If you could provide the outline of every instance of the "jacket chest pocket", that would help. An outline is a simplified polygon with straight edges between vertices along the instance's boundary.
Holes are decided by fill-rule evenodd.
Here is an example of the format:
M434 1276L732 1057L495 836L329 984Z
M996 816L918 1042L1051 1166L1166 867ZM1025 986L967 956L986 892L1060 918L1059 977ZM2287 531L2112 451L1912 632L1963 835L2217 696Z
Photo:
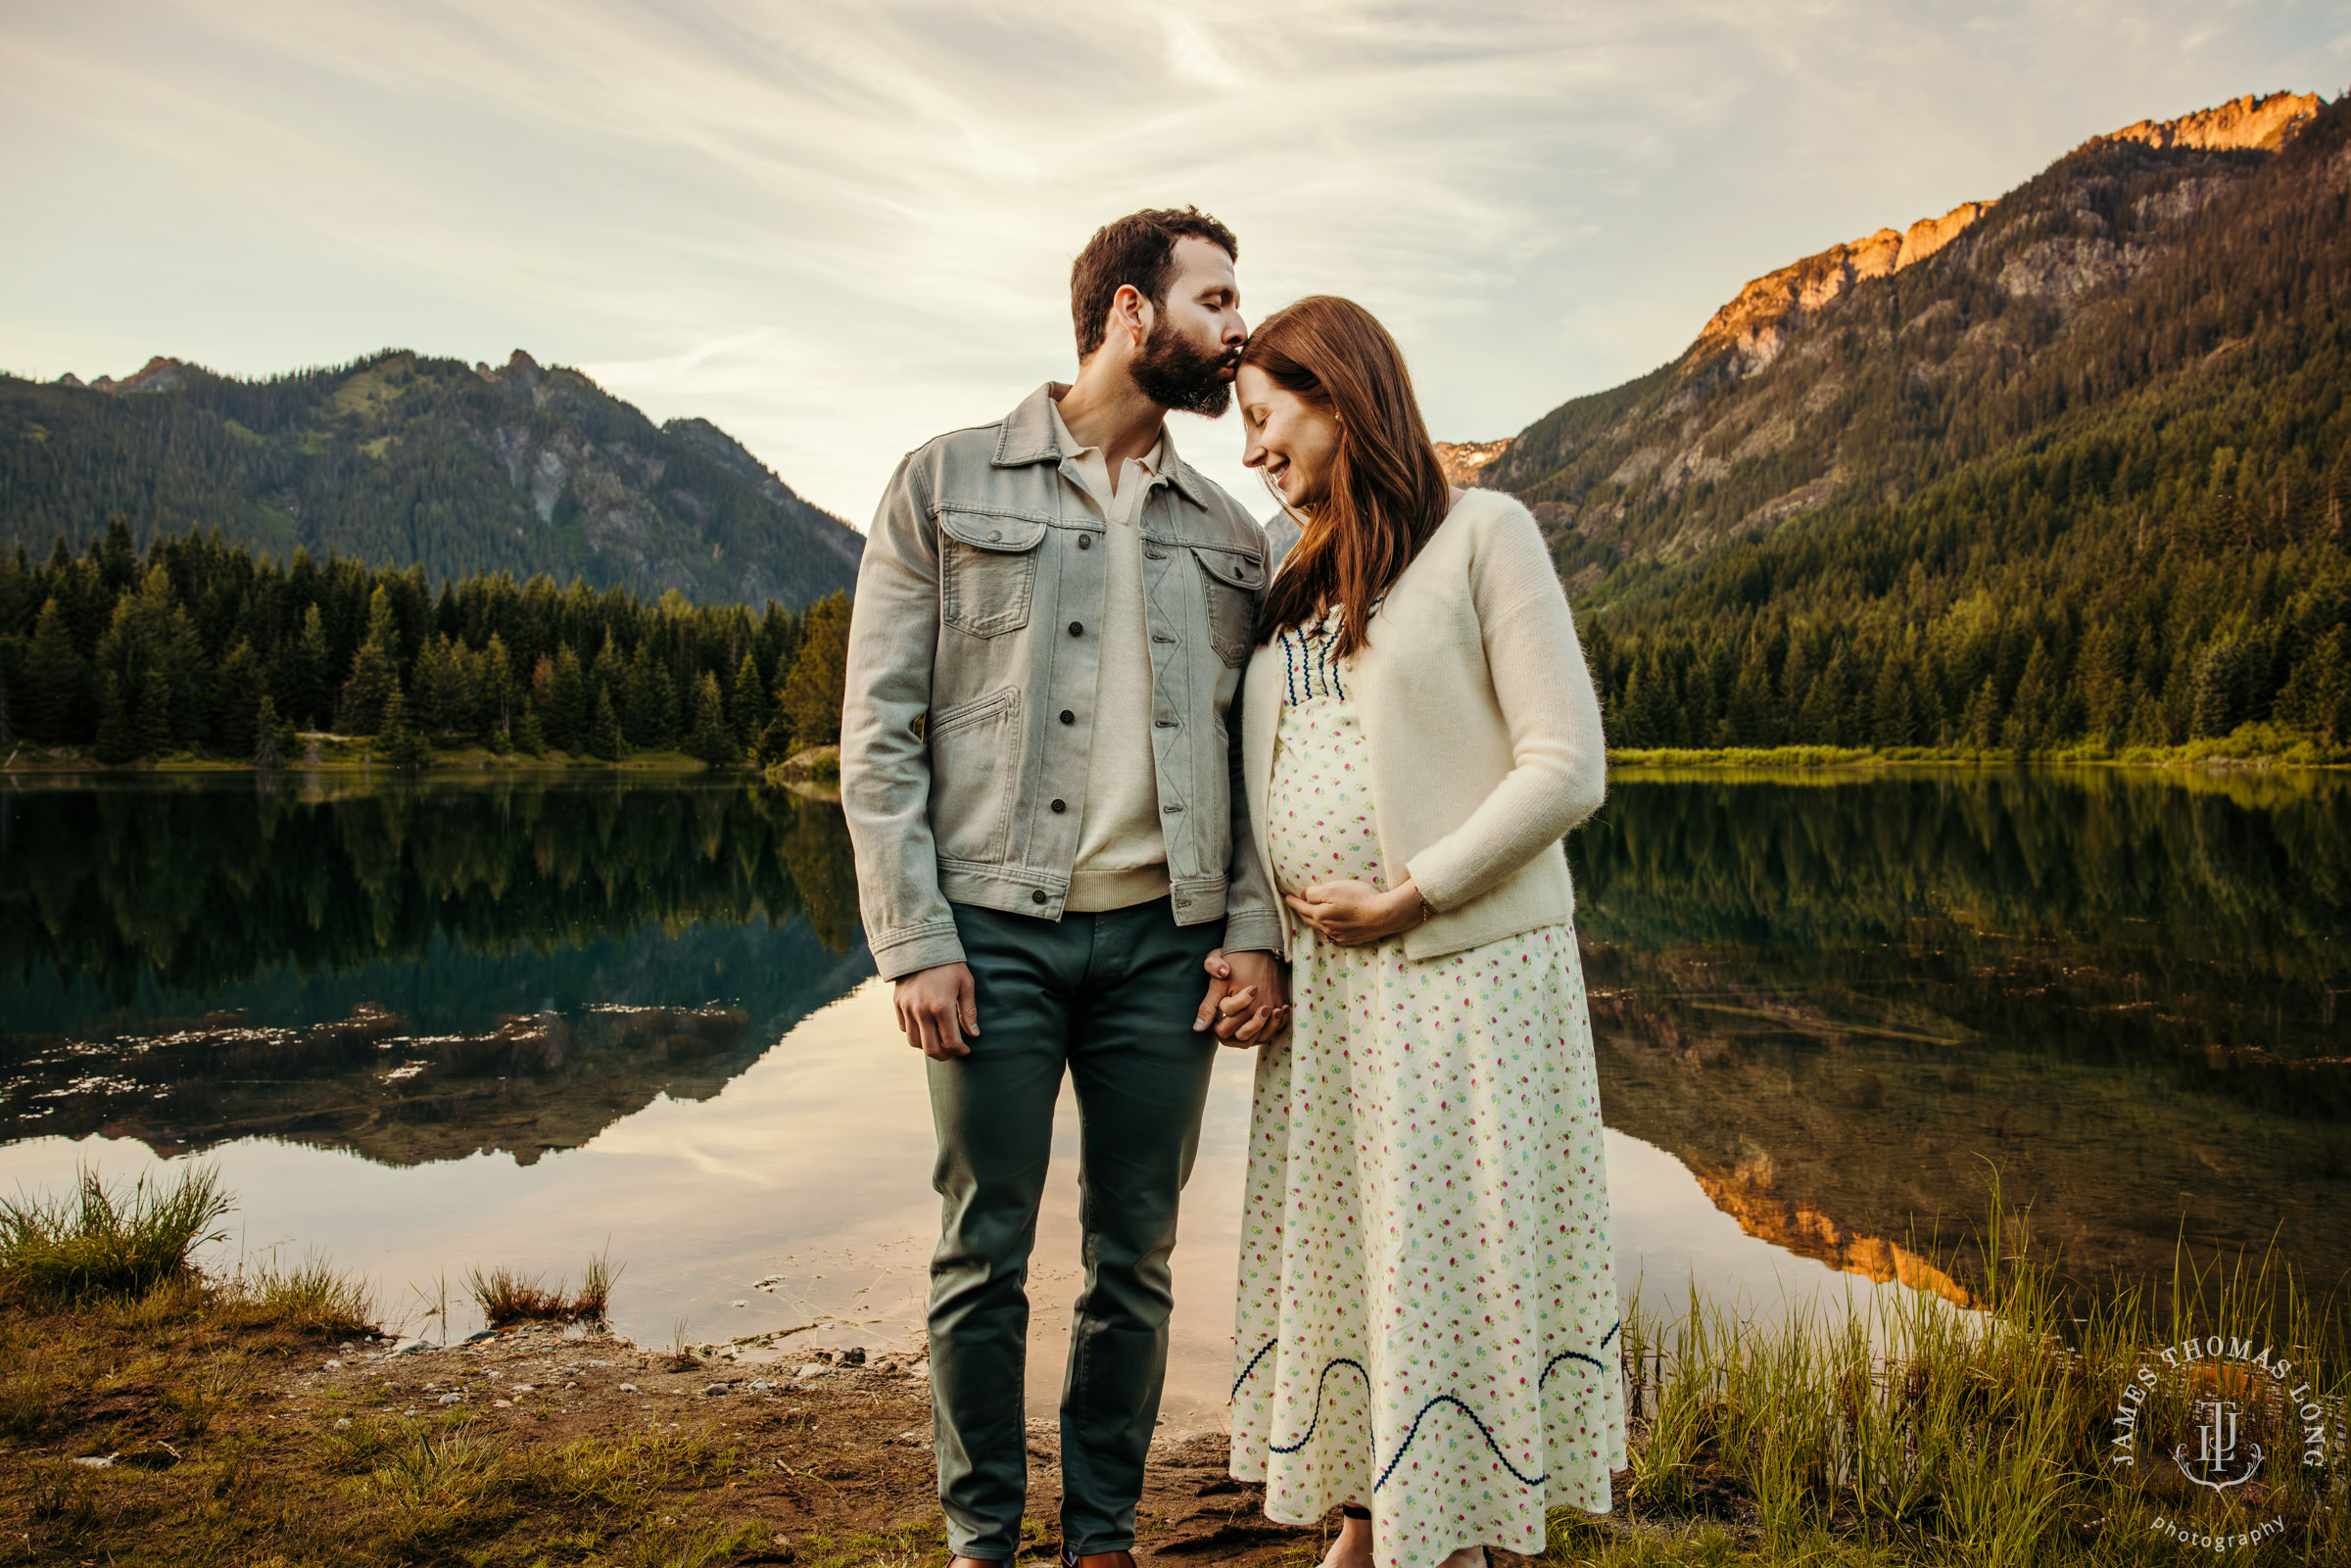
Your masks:
M1263 557L1242 550L1194 546L1191 552L1199 563L1206 599L1212 646L1225 666L1242 666L1253 643L1259 597L1267 580Z
M945 626L984 639L1026 627L1031 617L1039 558L1048 524L1039 519L941 508L937 517L939 531L941 618Z

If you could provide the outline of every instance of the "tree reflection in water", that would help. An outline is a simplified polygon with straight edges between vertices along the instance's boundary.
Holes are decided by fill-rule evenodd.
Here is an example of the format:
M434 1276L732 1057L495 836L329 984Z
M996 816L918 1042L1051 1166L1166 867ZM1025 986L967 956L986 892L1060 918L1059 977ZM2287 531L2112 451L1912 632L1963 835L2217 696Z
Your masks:
M2351 1265L2351 1069L2340 1012L2351 920L2351 786L2312 775L1959 772L1620 775L1601 815L1570 841L1607 1122L1674 1154L1748 1231L1844 1269L1936 1285L1908 1238L1955 1240L1980 1215L1987 1159L2083 1278L2167 1269L2175 1239L2257 1249L2272 1236L2323 1285ZM839 808L743 783L449 784L387 789L354 780L272 788L214 782L13 786L0 800L0 1138L107 1131L176 1153L253 1134L343 1147L389 1164L575 1147L659 1095L706 1100L774 1046L798 1020L870 975Z
M211 782L25 789L0 800L0 973L8 986L0 1011L0 1136L110 1132L172 1153L256 1134L349 1147L382 1163L407 1164L503 1148L522 1161L580 1143L654 1097L707 1099L804 1016L872 974L858 927L847 840L838 806L744 783L571 785L509 782L385 788L342 781L257 790Z

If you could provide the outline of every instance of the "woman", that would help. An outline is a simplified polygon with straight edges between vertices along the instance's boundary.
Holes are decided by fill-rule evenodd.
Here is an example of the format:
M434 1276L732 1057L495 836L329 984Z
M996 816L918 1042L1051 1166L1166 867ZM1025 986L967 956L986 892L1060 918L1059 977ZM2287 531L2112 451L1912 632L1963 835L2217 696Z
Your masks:
M1266 1484L1268 1516L1296 1524L1347 1509L1325 1568L1479 1567L1486 1546L1539 1553L1549 1505L1609 1511L1609 1472L1626 1466L1615 1292L1597 1082L1561 837L1600 805L1606 774L1600 712L1561 588L1532 516L1505 494L1447 486L1394 341L1351 301L1318 296L1278 311L1251 336L1236 377L1248 451L1303 533L1267 591L1242 699L1250 824L1284 904L1292 975L1289 1030L1260 1048L1238 1293L1231 1475Z

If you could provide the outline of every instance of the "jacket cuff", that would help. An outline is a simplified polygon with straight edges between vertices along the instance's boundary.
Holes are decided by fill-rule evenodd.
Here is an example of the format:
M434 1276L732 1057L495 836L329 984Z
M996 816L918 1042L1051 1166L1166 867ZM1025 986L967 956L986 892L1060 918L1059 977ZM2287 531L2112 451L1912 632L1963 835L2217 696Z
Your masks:
M1436 912L1443 913L1466 901L1460 884L1465 880L1466 868L1461 864L1459 855L1447 856L1441 842L1429 846L1406 865L1407 876L1414 883L1420 897Z
M895 936L886 944L872 946L878 974L883 979L893 980L926 969L965 961L966 956L955 925L950 921L919 927Z
M1224 937L1222 945L1226 952L1265 951L1280 957L1284 950L1282 924L1278 913L1271 909L1252 909L1239 912L1227 911Z

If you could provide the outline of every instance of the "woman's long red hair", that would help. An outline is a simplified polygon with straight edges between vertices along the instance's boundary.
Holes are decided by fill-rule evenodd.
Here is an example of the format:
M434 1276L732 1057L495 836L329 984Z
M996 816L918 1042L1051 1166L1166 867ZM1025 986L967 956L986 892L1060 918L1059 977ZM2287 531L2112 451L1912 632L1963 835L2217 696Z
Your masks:
M1256 366L1275 384L1334 415L1340 429L1324 494L1303 514L1302 534L1262 600L1256 635L1262 643L1278 630L1310 624L1329 605L1343 613L1336 655L1348 658L1363 644L1371 608L1415 555L1451 509L1450 488L1424 424L1402 355L1391 336L1366 309L1344 298L1312 295L1273 313L1249 337L1240 363Z

